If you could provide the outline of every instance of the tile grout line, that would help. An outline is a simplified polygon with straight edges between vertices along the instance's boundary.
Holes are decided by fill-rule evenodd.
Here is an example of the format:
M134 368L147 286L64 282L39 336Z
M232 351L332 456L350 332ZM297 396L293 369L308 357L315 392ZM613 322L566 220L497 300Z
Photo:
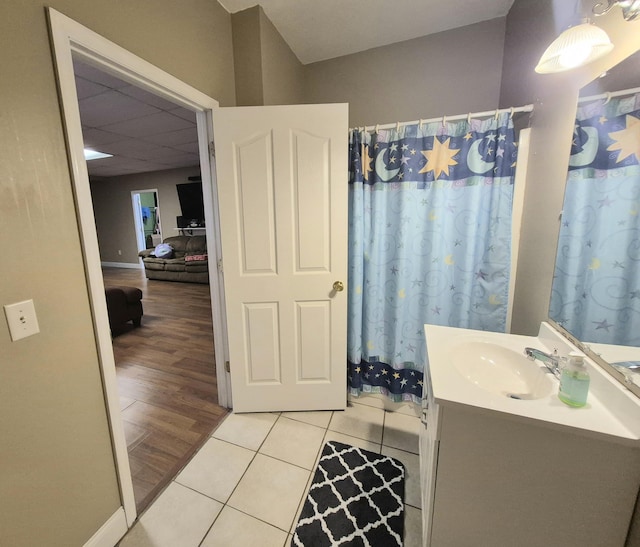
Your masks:
M201 546L225 507L229 507L234 510L285 533L286 537L284 547L288 546L289 536L293 536L295 519L300 512L306 498L306 494L313 481L314 469L309 470L301 466L260 452L281 417L318 428L323 430L323 437L314 459L314 464L316 468L318 459L326 442L326 438L329 432L352 436L356 439L378 445L380 455L385 447L413 455L420 455L403 449L385 445L385 432L387 425L387 412L394 412L383 409L382 426L382 435L380 443L374 443L369 439L364 439L355 435L330 429L331 422L334 416L333 410L325 427L286 416L282 412L278 412L275 420L269 428L265 436L258 446L256 450L248 449L244 446L222 439L214 437L215 432L224 421L224 418L209 436L209 439L213 439L254 452L251 459L229 495L226 502L222 502L212 497L182 483L175 479L172 481L190 490L222 505L220 510L197 545ZM258 517L236 508L228 504L238 486L245 476L249 467L255 462L257 454L296 467L309 473L306 485L299 500L291 523L286 530L281 528ZM421 512L421 508L404 502L406 505ZM227 417L233 414L229 413Z
M259 446L244 472L238 481L218 514L210 526L200 542L199 546L202 544L214 525L222 511L227 507L246 515L285 533L285 546L286 546L289 535L291 535L291 527L300 507L304 500L307 490L307 486L309 486L313 476L313 469L309 470L293 463L259 452L269 435L273 430L276 424L282 415L282 413L278 413L278 416L270 428L268 432ZM290 526L285 530L256 516L236 508L228 504L228 502L244 477L251 464L255 461L255 459L258 454L293 466L309 472L310 476L299 501ZM313 424L309 424L305 422L299 422L307 425L311 425L320 429L324 429L326 435L327 428L322 428ZM242 448L247 448L229 442L222 439L215 439ZM316 455L316 459L322 448L323 444L321 444ZM220 501L203 494L213 500L222 503ZM200 493L196 490L193 491ZM289 419L291 418L283 417Z
M274 427L280 417L281 413L278 413L276 419L270 427L269 430L253 455L250 461L229 495L227 499L209 527L198 545L200 547L213 527L219 516L227 505L233 494L244 477L252 463L254 462L259 450ZM227 413L227 417L233 414L233 412ZM215 439L223 442L227 442L220 439ZM248 515L254 518L257 518L252 515ZM237 510L231 506L228 507ZM212 435L210 438L214 438ZM228 444L234 444L233 442ZM218 500L214 500L220 502Z

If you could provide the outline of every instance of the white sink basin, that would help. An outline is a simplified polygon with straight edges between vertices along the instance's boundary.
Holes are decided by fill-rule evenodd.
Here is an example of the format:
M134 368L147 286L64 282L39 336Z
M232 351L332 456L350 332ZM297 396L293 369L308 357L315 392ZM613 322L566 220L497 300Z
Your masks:
M456 370L466 379L484 390L518 400L532 400L546 397L557 390L553 376L537 363L526 358L526 356L510 349L490 342L468 341L453 348L451 352L451 361Z

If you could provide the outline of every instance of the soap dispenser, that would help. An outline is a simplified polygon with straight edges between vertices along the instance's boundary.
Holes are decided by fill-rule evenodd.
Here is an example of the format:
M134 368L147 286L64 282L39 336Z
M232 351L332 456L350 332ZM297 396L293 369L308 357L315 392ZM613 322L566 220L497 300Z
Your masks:
M558 395L559 399L568 405L575 407L580 407L585 406L589 389L590 379L584 360L584 354L577 352L570 352L567 362L561 371L560 384Z

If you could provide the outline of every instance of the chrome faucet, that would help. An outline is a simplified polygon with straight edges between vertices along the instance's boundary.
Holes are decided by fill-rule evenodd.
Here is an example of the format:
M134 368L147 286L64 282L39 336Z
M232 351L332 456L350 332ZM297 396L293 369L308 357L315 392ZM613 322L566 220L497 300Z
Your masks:
M525 355L531 360L540 360L555 377L559 378L560 374L560 356L555 348L553 354L549 354L535 348L527 347L524 350Z

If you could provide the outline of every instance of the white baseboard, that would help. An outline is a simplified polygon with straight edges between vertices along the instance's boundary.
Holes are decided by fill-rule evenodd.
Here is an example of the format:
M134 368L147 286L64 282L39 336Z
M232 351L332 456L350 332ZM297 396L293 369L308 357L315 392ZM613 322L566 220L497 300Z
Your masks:
M110 262L104 262L100 262L102 267L126 268L131 269L142 269L143 265L139 263L132 263Z
M84 545L84 547L114 547L122 538L128 530L124 509L120 507Z

